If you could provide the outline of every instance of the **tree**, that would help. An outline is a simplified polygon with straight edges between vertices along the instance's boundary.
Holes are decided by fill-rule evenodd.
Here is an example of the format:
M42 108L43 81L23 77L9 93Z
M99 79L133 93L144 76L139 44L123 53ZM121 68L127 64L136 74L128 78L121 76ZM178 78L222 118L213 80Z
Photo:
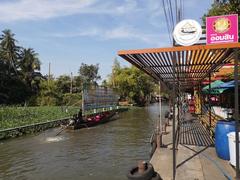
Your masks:
M7 29L3 31L2 30L3 34L0 37L1 42L0 45L1 46L0 53L1 58L4 63L8 66L8 70L7 73L17 73L18 64L19 52L20 48L17 46L16 45L16 41L14 38L14 34L10 31L12 30Z
M109 87L108 86L107 80L103 80L101 86L105 87Z
M70 92L71 82L71 77L66 75L62 75L58 77L56 82L57 90L57 91L62 93L65 94L63 93L68 93Z
M0 103L9 104L20 103L24 103L25 99L29 92L26 86L23 82L18 76L19 72L18 73L19 67L19 54L20 46L19 48L16 44L17 41L14 38L14 34L9 30L4 30L2 35L0 37L0 76L1 74L0 83Z
M100 77L98 70L99 72L99 64L93 65L89 65L82 63L80 67L79 72L80 77L84 83L86 83L88 85L97 85L97 81L101 79L101 75Z
M31 48L26 49L24 48L23 48L23 49L20 56L20 72L22 79L32 91L37 91L39 88L40 79L42 78L42 74L36 71L40 71L40 61L37 56L39 55Z
M73 92L78 93L80 93L82 89L82 78L79 76L74 76L73 81Z
M121 69L121 66L118 60L117 59L116 57L114 60L114 62L112 68L111 80L111 84L113 88L117 85L116 84L115 76L117 76Z
M112 81L113 82L112 78L114 77L114 89L119 93L121 99L123 100L127 100L131 102L135 103L138 105L143 105L145 104L147 100L149 95L154 91L154 83L153 79L145 74L141 71L135 67L131 66L130 68L126 67L122 68L118 66L117 70L118 71L114 70L111 73L115 73L113 77L113 74L110 75L109 79L110 85ZM117 66L113 66L114 69Z
M49 105L47 106L54 105L60 105L62 101L62 94L57 91L56 81L52 80L46 81L47 80L42 80L40 84L40 90L39 94L37 98L37 105L43 106L44 105Z
M15 35L9 29L5 29L0 37L0 96L0 104L22 104L26 102L30 97L35 95L39 88L39 84L42 77L41 73L39 72L40 68L40 62L34 50L30 48L26 49L16 45L17 41L14 37Z

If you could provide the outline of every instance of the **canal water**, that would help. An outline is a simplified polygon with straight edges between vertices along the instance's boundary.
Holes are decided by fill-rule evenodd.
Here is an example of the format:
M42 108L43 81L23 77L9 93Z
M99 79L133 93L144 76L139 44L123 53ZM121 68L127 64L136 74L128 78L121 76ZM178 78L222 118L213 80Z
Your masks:
M64 132L56 137L56 133L60 130L59 128L51 129L41 133L4 141L0 141L0 179L35 180L85 180L122 180L127 179L126 176L127 171L140 160L149 160L150 145L149 141L154 125L158 119L159 111L158 103L147 107L140 108L136 108L120 114L116 120L99 126L87 129L83 129L72 132ZM167 107L164 103L162 107L163 115Z

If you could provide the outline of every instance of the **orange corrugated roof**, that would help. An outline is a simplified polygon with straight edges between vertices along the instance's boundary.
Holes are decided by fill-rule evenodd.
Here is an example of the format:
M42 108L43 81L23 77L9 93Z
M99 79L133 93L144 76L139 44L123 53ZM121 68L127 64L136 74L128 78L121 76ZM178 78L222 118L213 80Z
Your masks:
M195 84L198 84L206 78L210 73L217 72L223 65L231 62L233 58L234 52L233 54L234 49L239 49L240 43L232 43L230 44L206 45L184 46L164 48L143 49L137 50L122 50L118 52L118 55L145 72L154 78L154 79L159 80L164 83L168 86L170 86L174 83L178 83L184 87L191 87Z

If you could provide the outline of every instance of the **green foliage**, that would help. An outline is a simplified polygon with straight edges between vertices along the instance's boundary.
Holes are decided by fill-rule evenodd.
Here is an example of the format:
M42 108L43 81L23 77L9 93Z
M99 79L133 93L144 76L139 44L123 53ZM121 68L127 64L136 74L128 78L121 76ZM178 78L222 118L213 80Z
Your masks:
M60 76L57 80L53 79L46 81L47 80L42 80L40 84L40 88L39 93L36 100L36 105L45 106L45 105L49 106L60 105L67 105L67 106L71 105L77 106L81 106L81 101L82 97L81 93L69 93L71 84L71 79L69 76L63 75L64 76Z
M74 106L78 106L81 107L82 103L82 97L81 93L67 93L63 95L63 97L62 104Z
M17 41L14 37L15 35L8 29L3 31L3 33L0 37L0 96L0 104L23 104L27 101L34 95L38 92L40 80L42 77L40 73L35 71L40 71L40 62L36 54L33 49L29 48L30 49L25 49L16 45Z
M75 76L73 79L73 92L76 93L80 93L82 90L82 80L80 76Z
M101 75L100 77L98 70L99 72L99 64L93 65L89 65L82 63L79 70L79 75L82 81L83 82L87 84L88 85L97 85L97 81L101 79Z
M0 130L4 129L17 127L32 124L44 122L63 118L69 117L75 114L79 111L79 107L61 107L51 106L49 107L43 106L41 107L0 107Z
M43 77L40 72L41 64L37 53L31 48L27 48L21 47L17 45L17 41L14 34L9 29L5 29L0 36L0 104L10 105L14 104L29 105L44 105L51 106L55 105L72 104L79 104L81 101L81 93L83 84L97 86L97 81L101 78L99 74L99 65L89 65L82 63L79 70L79 75L71 79L71 77L67 75L62 75L56 79L52 76L48 77L48 76Z
M103 80L101 86L106 87L108 87L108 84L106 80Z
M202 18L204 25L206 21L206 17L209 16L227 15L230 14L238 14L238 23L240 23L240 1L238 0L230 0L225 3L213 3L211 8L208 11Z
M0 54L1 59L5 65L6 64L8 66L7 73L11 74L15 74L16 76L18 64L20 62L18 62L20 47L16 46L16 42L17 42L15 38L14 37L15 35L10 31L12 30L7 29L3 31L3 33L0 38L1 41L0 44L1 49Z
M62 94L57 91L56 81L52 80L47 80L49 81L43 80L40 84L40 90L39 94L37 98L37 105L43 106L46 105L48 106L59 105L61 104L62 96Z
M62 93L65 94L63 93L68 93L70 92L71 82L71 77L66 75L62 75L58 77L56 81L57 91Z
M149 95L154 91L154 84L155 84L152 78L148 76L144 73L135 67L131 66L130 68L128 67L124 67L122 68L117 60L115 60L113 66L112 73L109 78L109 82L110 86L114 88L120 95L121 99L127 100L133 103L135 103L139 105L143 105L145 104L147 100Z
M32 91L38 91L39 87L40 80L42 77L43 76L39 73L37 73L35 72L40 70L40 61L37 56L39 55L31 48L25 49L23 48L22 52L21 53L20 60L19 64L20 62L19 68L20 66L21 71L19 72L22 79L29 88L31 88Z

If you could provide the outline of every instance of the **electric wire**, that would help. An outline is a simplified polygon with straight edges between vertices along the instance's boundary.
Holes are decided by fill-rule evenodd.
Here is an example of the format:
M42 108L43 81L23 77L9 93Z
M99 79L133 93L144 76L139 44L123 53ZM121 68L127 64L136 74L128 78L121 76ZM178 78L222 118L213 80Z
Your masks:
M173 40L172 37L172 33L176 24L183 19L184 14L184 0L162 0L162 7L163 9L166 22L167 28L168 33L171 44Z
M173 31L175 23L173 13L172 5L171 0L168 0L169 8L171 20L171 31Z
M170 32L171 32L170 28L169 19L167 13L165 2L165 0L162 0L162 3L163 7L162 5L163 8L165 19L167 27L169 38L171 44L172 42L172 38L170 37L172 37Z

